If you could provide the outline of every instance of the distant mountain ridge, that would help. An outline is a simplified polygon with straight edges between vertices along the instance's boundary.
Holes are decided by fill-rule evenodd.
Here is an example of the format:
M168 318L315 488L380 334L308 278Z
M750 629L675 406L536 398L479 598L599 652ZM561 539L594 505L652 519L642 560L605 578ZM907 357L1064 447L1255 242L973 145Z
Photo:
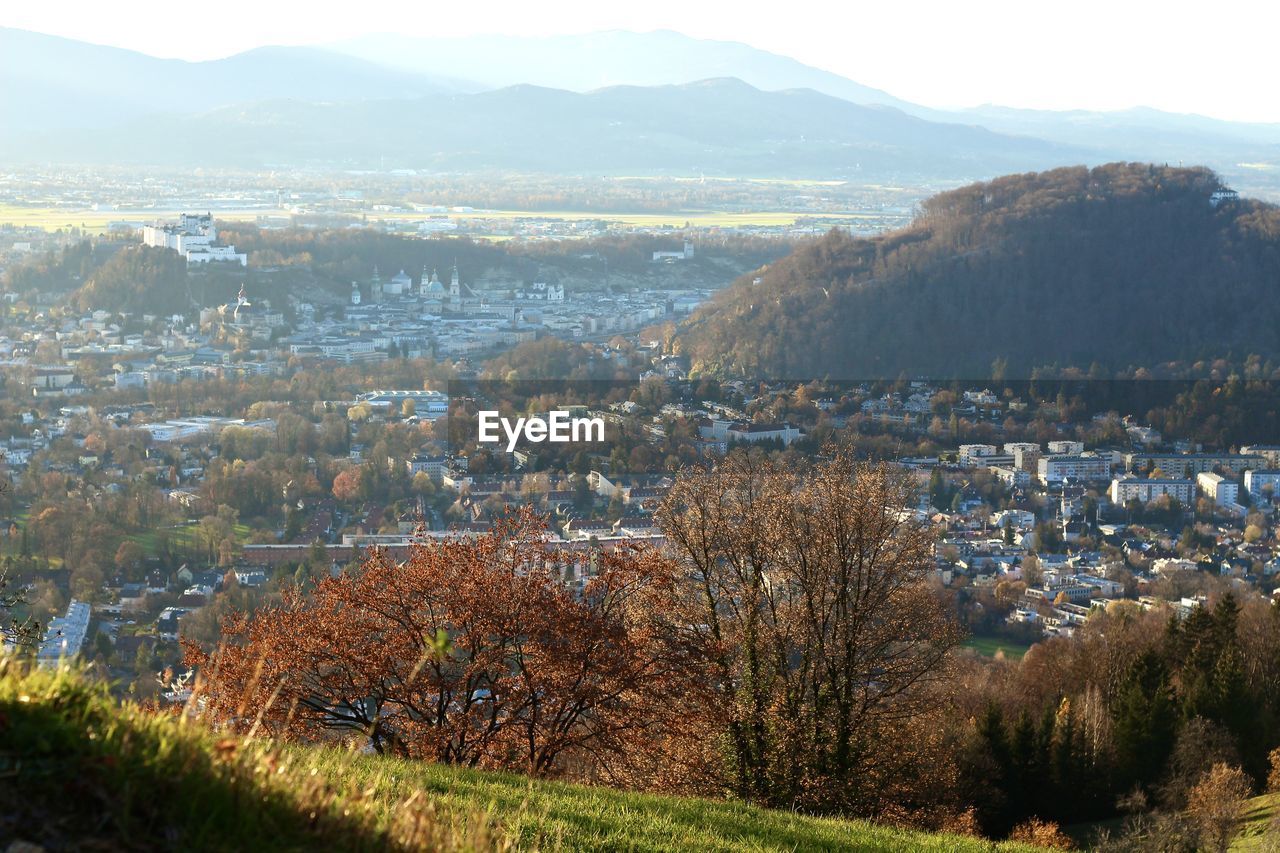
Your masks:
M1219 167L1258 157L1280 158L1280 125L1233 122L1192 115L1181 115L1144 107L1108 112L1084 110L1054 111L988 106L955 110L929 108L796 60L736 42L693 38L667 29L641 33L614 30L578 35L539 37L481 36L458 38L426 38L389 34L363 36L328 45L333 50L407 71L463 76L493 88L524 83L582 92L617 85L655 86L687 83L708 78L734 77L764 91L807 89L859 104L891 106L932 122L979 125L999 133L1027 135L1069 146L1091 148L1101 160L1118 157L1158 161L1212 161Z
M983 378L1001 361L1008 378L1026 378L1037 366L1122 369L1217 357L1280 357L1280 207L1232 197L1210 170L1112 163L1092 170L1080 167L1006 177L934 196L912 226L864 241L836 232L722 291L682 328L678 342L698 370L738 376L784 379Z
M0 125L7 133L72 128L82 129L109 126L144 115L193 113L256 100L348 101L375 98L404 98L457 90L461 83L391 69L332 51L307 47L263 47L220 60L197 62L156 58L144 54L0 26Z
M525 85L473 94L434 95L407 100L372 100L323 104L278 100L216 109L196 115L149 115L86 136L56 133L0 138L0 159L36 157L85 162L92 157L139 165L264 167L284 163L324 164L344 167L566 173L824 177L858 179L976 176L1080 160L1082 152L1033 139L1004 136L973 126L931 123L884 106L863 106L807 90L763 92L735 79L718 79L677 86L643 87L623 86L582 93ZM199 147L182 142L201 139Z
M832 152L785 150L770 164L767 123L782 117L768 114L746 130L746 148L758 148L752 157L731 152L723 164L715 164L716 146L681 152L673 141L661 141L658 171L712 164L719 173L814 177L870 175L857 167L877 163L875 177L893 179L895 169L957 181L989 176L1006 171L1122 159L1209 164L1249 190L1280 198L1280 125L1238 123L1138 108L1114 112L1026 110L989 106L957 111L930 109L799 61L738 43L694 38L669 31L642 32L610 31L571 36L434 38L388 35L361 36L325 47L266 47L208 62L184 62L15 29L0 28L0 162L139 163L138 148L151 149L160 161L176 162L167 145L191 146L191 131L226 140L234 151L197 165L286 164L303 155L310 162L384 164L388 133L418 133L432 122L413 112L427 109L447 120L468 115L508 131L502 119L477 113L469 97L521 85L530 105L543 102L531 93L546 88L587 95L627 87L652 89L678 98L678 87L709 79L737 79L769 95L804 90L863 107L892 108L919 120L909 145L900 136L883 152L875 138L842 132L835 141L851 148L845 163L834 164ZM522 150L501 158L484 140L470 153L435 151L429 134L389 144L415 147L409 160L449 168L537 169L565 158L556 150ZM320 122L369 119L391 122L383 136L357 141L358 129L321 128L332 149L272 134L296 121L302 105L341 105ZM613 169L614 163L593 153L578 169ZM848 117L848 111L818 98L809 105ZM102 147L67 137L91 134L105 138ZM979 129L986 131L991 150L974 149ZM824 117L809 115L796 126L821 126ZM402 102L398 108L351 106L376 102ZM529 134L524 149L543 147L542 138ZM426 100L450 95L464 99L457 105ZM744 117L735 117L722 127L742 130ZM938 163L920 171L922 151ZM674 116L680 105L666 104L663 111ZM619 141L603 133L601 144ZM948 150L946 140L965 140Z
M492 36L437 38L392 34L365 35L327 46L336 51L403 70L434 75L460 74L493 89L523 84L581 92L617 86L656 86L684 84L700 80L733 77L761 90L809 89L859 104L892 106L910 112L917 107L890 94L792 59L736 42L695 38L665 29L641 33L611 29L587 34L540 37Z

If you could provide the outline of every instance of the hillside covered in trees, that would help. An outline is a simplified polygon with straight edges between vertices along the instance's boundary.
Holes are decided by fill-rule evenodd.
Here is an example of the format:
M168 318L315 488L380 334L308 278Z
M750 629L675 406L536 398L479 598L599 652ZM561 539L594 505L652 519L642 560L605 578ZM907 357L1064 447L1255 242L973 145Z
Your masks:
M745 276L700 309L682 331L679 344L697 368L737 375L793 379L820 377L855 379L911 375L978 378L997 372L1026 377L1036 367L1124 368L1213 357L1275 356L1280 350L1280 208L1251 200L1214 196L1226 188L1211 170L1134 164L1112 164L1009 176L940 194L925 202L912 226L867 240L835 232L755 274Z

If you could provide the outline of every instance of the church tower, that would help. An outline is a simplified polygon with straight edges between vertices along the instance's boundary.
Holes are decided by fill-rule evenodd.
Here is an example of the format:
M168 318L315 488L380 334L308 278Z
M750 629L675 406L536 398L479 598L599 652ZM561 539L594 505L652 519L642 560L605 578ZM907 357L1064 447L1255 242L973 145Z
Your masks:
M242 282L237 298L236 304L233 314L234 322L240 322L240 315L241 309L247 309L251 306L247 298L245 284Z
M378 303L382 301L382 284L376 263L373 268L373 273L370 285L370 299L371 303Z
M352 283L350 299L351 305L356 306L361 305L361 296L358 283L354 281Z
M455 260L452 272L449 294L449 302L452 309L456 311L460 311L462 306L462 302L459 273Z

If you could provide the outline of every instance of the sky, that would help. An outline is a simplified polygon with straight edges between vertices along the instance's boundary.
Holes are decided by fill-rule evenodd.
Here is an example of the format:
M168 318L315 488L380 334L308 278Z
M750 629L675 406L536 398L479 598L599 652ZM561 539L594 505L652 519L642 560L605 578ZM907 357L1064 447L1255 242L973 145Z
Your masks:
M791 57L920 104L948 108L985 104L1048 109L1122 109L1139 105L1235 120L1280 122L1274 49L1280 6L1263 0L1219 0L1213 4L1135 0L1019 0L920 1L800 0L786 4L715 0L644 0L627 4L605 0L485 0L481 3L420 0L362 0L358 3L329 0L228 0L139 6L88 0L0 4L0 24L135 50L157 56L193 60L218 58L263 45L317 45L368 33L389 32L431 36L576 34L611 29L642 31L672 29L694 37L737 41Z

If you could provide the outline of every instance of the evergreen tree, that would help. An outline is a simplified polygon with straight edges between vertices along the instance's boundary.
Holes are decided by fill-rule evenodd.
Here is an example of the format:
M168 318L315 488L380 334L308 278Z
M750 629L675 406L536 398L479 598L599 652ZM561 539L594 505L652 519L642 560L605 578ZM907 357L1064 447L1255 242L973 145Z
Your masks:
M1174 704L1167 667L1158 653L1147 650L1134 662L1114 703L1113 712L1113 735L1116 752L1116 785L1122 795L1138 786L1149 788L1155 784L1171 753L1177 734L1177 709Z

